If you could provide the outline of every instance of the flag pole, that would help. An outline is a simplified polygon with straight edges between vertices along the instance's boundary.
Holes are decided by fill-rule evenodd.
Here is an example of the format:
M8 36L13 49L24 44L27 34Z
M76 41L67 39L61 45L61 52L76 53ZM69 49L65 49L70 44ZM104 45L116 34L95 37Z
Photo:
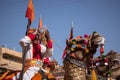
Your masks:
M28 19L28 22L25 35L27 35L32 22L34 19L34 6L32 0L29 0L29 2L27 8L25 17L29 18ZM22 53L23 53L22 56L22 68L20 76L20 80L23 80L24 68L26 56L26 53L28 49L27 48L29 47L25 47Z
M29 34L28 33L28 31L31 25L30 19L28 19L28 22L25 35Z
M22 69L20 77L20 80L23 80L24 68L26 56L27 49L28 51L27 47L25 47L22 53L23 53L22 56ZM26 31L25 35L27 36L28 32L29 29L31 24L30 19L28 19L28 22Z
M72 20L71 30L70 31L69 40L73 38L73 25L74 27L73 22ZM63 53L62 58L63 60L64 58L64 57L66 54L66 50L68 46L66 46Z

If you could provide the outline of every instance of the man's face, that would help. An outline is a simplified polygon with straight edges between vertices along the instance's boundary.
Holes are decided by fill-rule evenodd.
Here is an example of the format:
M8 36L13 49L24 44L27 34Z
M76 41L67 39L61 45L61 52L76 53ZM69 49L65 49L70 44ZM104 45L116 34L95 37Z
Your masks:
M40 33L38 38L41 40L44 36L44 32L42 33Z

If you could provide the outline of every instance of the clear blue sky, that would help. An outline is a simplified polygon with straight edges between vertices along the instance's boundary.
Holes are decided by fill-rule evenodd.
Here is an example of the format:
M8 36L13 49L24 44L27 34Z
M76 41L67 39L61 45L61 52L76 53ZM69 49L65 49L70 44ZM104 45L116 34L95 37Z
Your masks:
M53 55L56 60L61 64L62 64L62 54L65 47L65 42L68 37L69 39L69 36L72 20L74 24L74 37L78 36L76 35L80 35L82 36L87 33L87 34L91 34L94 31L96 31L105 36L106 40L105 47L105 54L109 52L111 50L113 50L119 53L120 53L120 27L120 0L33 0L35 11L35 19L33 22L31 27L38 27L39 19L41 14L43 25L47 25L48 28L51 34L51 36L54 40L56 42L52 45L54 45L54 53ZM8 47L9 48L14 49L15 47L16 51L17 51L21 52L21 48L19 44L19 40L23 37L24 37L26 29L27 22L27 18L25 18L25 14L28 3L28 0L0 0L0 46L4 45ZM99 55L99 52L97 52L97 55Z

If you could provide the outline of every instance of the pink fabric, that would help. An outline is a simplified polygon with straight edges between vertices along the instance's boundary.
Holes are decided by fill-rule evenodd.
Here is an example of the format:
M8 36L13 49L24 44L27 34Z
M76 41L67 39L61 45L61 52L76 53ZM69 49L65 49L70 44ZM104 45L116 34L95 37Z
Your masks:
M49 64L50 60L49 58L44 58L44 62L45 64Z
M33 42L36 38L37 37L33 34L28 34L28 36L31 40L33 45L33 59L42 59L41 52L41 48L40 44L35 43Z
M28 36L31 40L32 41L36 39L36 36L32 34L28 34Z
M33 59L42 59L41 52L41 48L40 44L33 43Z

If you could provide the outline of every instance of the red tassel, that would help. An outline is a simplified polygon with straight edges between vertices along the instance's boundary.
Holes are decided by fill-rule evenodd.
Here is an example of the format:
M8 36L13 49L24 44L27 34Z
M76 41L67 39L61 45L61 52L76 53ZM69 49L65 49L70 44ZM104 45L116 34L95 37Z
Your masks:
M100 47L100 52L101 54L104 53L104 47Z

